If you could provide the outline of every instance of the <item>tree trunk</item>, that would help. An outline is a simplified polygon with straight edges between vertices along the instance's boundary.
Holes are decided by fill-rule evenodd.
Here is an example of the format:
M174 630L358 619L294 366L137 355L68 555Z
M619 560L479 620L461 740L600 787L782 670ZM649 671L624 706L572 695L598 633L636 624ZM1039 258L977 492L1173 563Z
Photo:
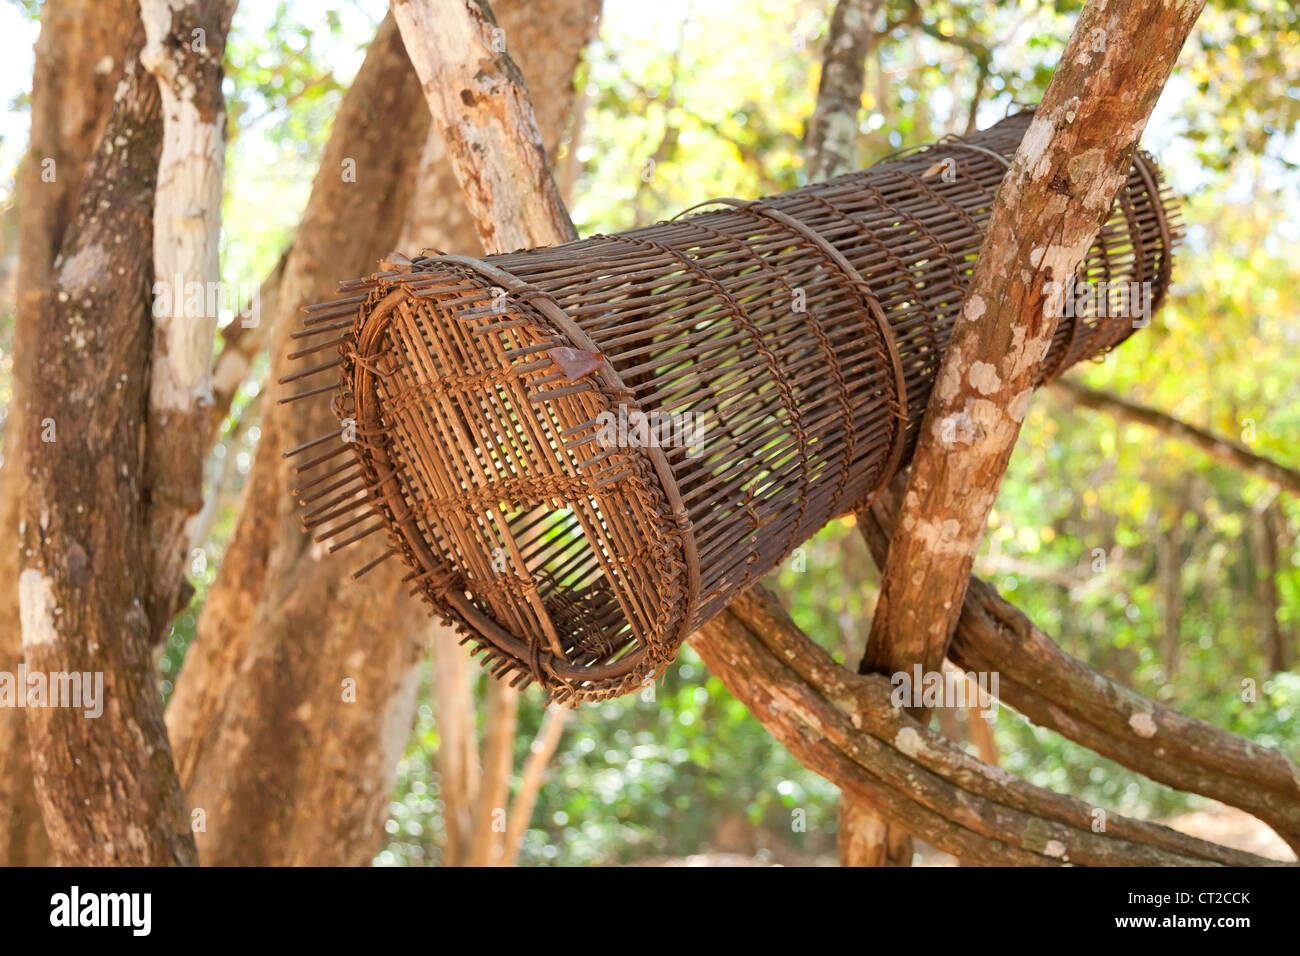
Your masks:
M473 815L474 827L468 862L472 866L489 866L498 864L502 857L510 778L513 767L513 754L519 695L518 691L503 682L493 680L487 685L485 723L481 782Z
M911 836L904 828L892 823L872 805L849 791L842 791L839 807L837 839L837 852L840 865L850 867L904 867L912 865L914 850Z
M302 532L289 490L299 484L280 458L282 451L339 427L327 410L298 403L269 409L236 527L179 679L167 718L177 750L179 771L193 805L205 811L206 829L196 834L206 863L365 864L379 848L396 769L413 719L423 644L433 628L422 606L408 597L396 562L381 564L359 584L349 574L384 550L366 543L330 558ZM300 306L330 297L337 281L370 272L400 242L455 247L474 235L467 212L444 200L457 189L450 167L429 144L429 113L391 16L381 28L340 111L296 239L284 262L279 308L270 317L274 377L293 371L302 363L286 361ZM597 6L592 0L549 0L543 3L502 3L503 20L527 70L537 63L549 125L543 132L554 143L572 97L572 73ZM436 218L420 203L423 197L442 197Z
M145 608L150 582L145 550L142 490L145 469L138 446L146 415L151 324L147 292L153 276L151 248L155 186L163 132L157 84L138 62L143 37L133 43L111 116L81 190L77 211L57 260L43 325L62 334L43 334L36 349L25 444L29 483L22 511L19 596L25 662L29 672L76 674L97 690L98 704L84 707L34 707L29 694L26 716L38 797L51 842L62 863L82 865L160 865L197 863L184 798L172 762L150 650L150 624Z
M939 668L957 620L975 553L1027 408L1031 390L1055 328L1060 299L1125 179L1141 132L1203 3L1158 2L1135 7L1112 0L1092 0L1081 14L1057 70L1001 186L964 303L927 409L882 584L863 669L888 673L920 661L928 671Z
M549 705L546 710L540 729L531 747L520 776L520 785L511 804L503 841L503 865L516 866L525 833L532 816L548 763L558 748L570 710L556 705Z
M1259 606L1264 633L1267 639L1266 652L1271 673L1279 673L1287 669L1289 657L1287 632L1279 616L1282 606L1276 581L1282 567L1280 557L1281 545L1284 539L1285 517L1275 498L1271 498L1264 506L1252 509L1256 542Z
M1157 582L1161 615L1160 628L1160 650L1165 683L1171 683L1176 679L1181 663L1181 634L1184 604L1182 584L1183 553L1182 516L1185 505L1183 501L1177 501L1168 511L1166 528L1158 518L1153 522L1152 533L1155 540Z
M400 568L381 565L361 587L348 579L350 571L383 549L373 545L330 559L302 533L289 489L301 483L281 459L281 451L339 427L327 408L293 404L268 407L238 521L182 669L167 716L183 785L201 821L196 837L206 864L360 864L369 862L377 847L397 760L404 748L418 685L425 614L405 593ZM381 27L339 112L310 199L284 267L270 332L273 378L293 371L298 363L288 360L299 307L329 297L340 279L369 271L391 250L404 220L427 127L419 89L391 17Z
M165 641L175 614L189 550L187 523L201 510L203 466L209 446L208 424L212 405L212 355L218 315L208 313L209 291L219 280L220 219L224 169L226 120L222 60L236 0L141 0L147 42L141 60L158 81L165 123L154 217L154 313L145 473L147 512L146 556L153 575L146 605L156 646ZM191 291L199 288L201 307L195 311Z
M459 643L459 636L450 626L436 626L432 641L435 680L433 691L439 740L435 763L439 778L446 838L442 850L443 866L468 865L474 830L474 811L479 790L480 769L477 725L469 658Z
M875 42L874 22L881 6L881 0L838 0L833 12L823 54L817 99L808 127L805 157L809 182L832 178L859 169L857 142L867 56Z
M129 0L47 0L42 9L40 37L36 45L28 152L18 176L18 256L12 397L7 412L0 497L0 541L8 542L0 551L0 670L16 672L22 657L18 604L18 528L25 476L23 446L30 382L41 315L46 311L54 260L75 211L78 190L109 113L136 20L134 3ZM23 710L0 707L0 865L40 864L50 861L51 848L43 826L33 784Z

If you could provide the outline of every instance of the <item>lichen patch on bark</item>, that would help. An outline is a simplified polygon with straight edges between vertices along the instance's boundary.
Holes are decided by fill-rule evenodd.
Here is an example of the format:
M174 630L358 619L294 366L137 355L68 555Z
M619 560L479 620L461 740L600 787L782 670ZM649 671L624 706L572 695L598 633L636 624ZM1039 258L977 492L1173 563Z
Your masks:
M55 624L55 616L58 610L52 581L36 568L27 568L20 573L18 585L23 649L29 651L47 645L57 644L58 634Z

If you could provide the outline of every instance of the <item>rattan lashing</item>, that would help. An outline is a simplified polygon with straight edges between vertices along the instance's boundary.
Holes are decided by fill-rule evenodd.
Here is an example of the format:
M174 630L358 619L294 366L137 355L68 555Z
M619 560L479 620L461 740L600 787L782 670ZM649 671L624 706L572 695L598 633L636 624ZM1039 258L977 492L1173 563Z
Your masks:
M358 573L395 554L409 566L412 586L438 614L458 624L497 677L540 683L556 701L601 699L635 690L670 661L683 639L829 521L881 487L907 462L1000 181L1028 122L1023 113L965 139L945 141L837 179L754 202L718 200L707 211L621 234L483 258L431 254L341 286L340 299L309 308L302 339L326 336L294 357L337 353L337 358L286 377L293 382L319 373L339 378L284 399L329 395L341 429L296 449L307 527L336 549L378 531L387 534L390 549ZM1123 192L1079 274L1105 283L1150 282L1152 309L1164 298L1178 229L1170 197L1149 157L1138 155ZM1093 308L1061 319L1041 368L1044 379L1115 346L1134 331L1132 318ZM643 422L639 414L698 427L697 442L609 441L611 420Z

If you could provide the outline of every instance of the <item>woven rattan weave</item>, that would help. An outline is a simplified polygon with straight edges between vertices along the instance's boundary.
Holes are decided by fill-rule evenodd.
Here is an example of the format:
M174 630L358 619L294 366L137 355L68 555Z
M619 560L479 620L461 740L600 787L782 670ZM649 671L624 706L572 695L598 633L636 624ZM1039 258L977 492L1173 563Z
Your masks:
M458 624L497 677L542 684L556 700L602 699L636 689L671 660L683 639L833 518L882 486L908 459L1001 179L1029 121L1022 113L978 134L897 156L864 171L758 201L718 200L708 211L624 233L483 259L433 254L342 285L339 299L309 308L298 357L315 364L284 379L330 378L287 399L328 395L341 429L294 450L307 528L337 549L376 531L387 535L391 554L408 564L412 586L440 614ZM1134 331L1133 314L1115 301L1128 283L1142 283L1155 310L1166 292L1177 222L1153 161L1141 154L1079 276L1106 291L1060 319L1041 378L1110 349Z

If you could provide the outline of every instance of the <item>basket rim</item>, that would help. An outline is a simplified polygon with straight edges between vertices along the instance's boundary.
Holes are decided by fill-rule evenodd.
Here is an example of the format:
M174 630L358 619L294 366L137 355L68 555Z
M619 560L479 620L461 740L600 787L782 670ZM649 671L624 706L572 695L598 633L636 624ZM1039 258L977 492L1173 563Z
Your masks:
M670 659L682 640L699 600L699 563L694 534L689 521L674 520L674 516L648 511L655 519L645 533L650 541L658 530L676 548L687 575L686 599L679 603L675 622L668 633L635 637L636 645L615 660L582 666L561 660L549 649L513 634L455 585L436 596L428 586L419 589L435 606L442 604L480 637L487 638L497 653L507 655L527 672L535 654L538 665L566 685L648 678ZM376 390L379 383L371 360L387 351L386 333L401 302L420 298L410 286L421 278L421 271L376 277L377 306L359 311L353 356L339 368L344 386L353 396L359 424L382 412L384 402ZM389 514L389 526L400 533L399 557L412 571L420 575L455 577L459 570L430 545L412 513L398 513L385 486L401 480L399 471L382 445L356 441L353 452L362 467L377 473L373 500ZM446 255L419 260L454 267L485 289L500 287L513 294L515 310L523 314L521 297L536 308L574 348L598 352L591 340L550 297L499 267L466 256ZM675 514L685 516L680 493L663 448L651 445L621 448L620 453L645 459ZM609 361L602 361L595 374L602 386L594 390L605 410L616 406L615 397L629 406L640 407ZM629 492L592 492L607 504L620 502ZM660 588L658 610L672 613L673 608ZM594 551L599 547L584 530L585 547ZM612 589L623 586L606 576Z

